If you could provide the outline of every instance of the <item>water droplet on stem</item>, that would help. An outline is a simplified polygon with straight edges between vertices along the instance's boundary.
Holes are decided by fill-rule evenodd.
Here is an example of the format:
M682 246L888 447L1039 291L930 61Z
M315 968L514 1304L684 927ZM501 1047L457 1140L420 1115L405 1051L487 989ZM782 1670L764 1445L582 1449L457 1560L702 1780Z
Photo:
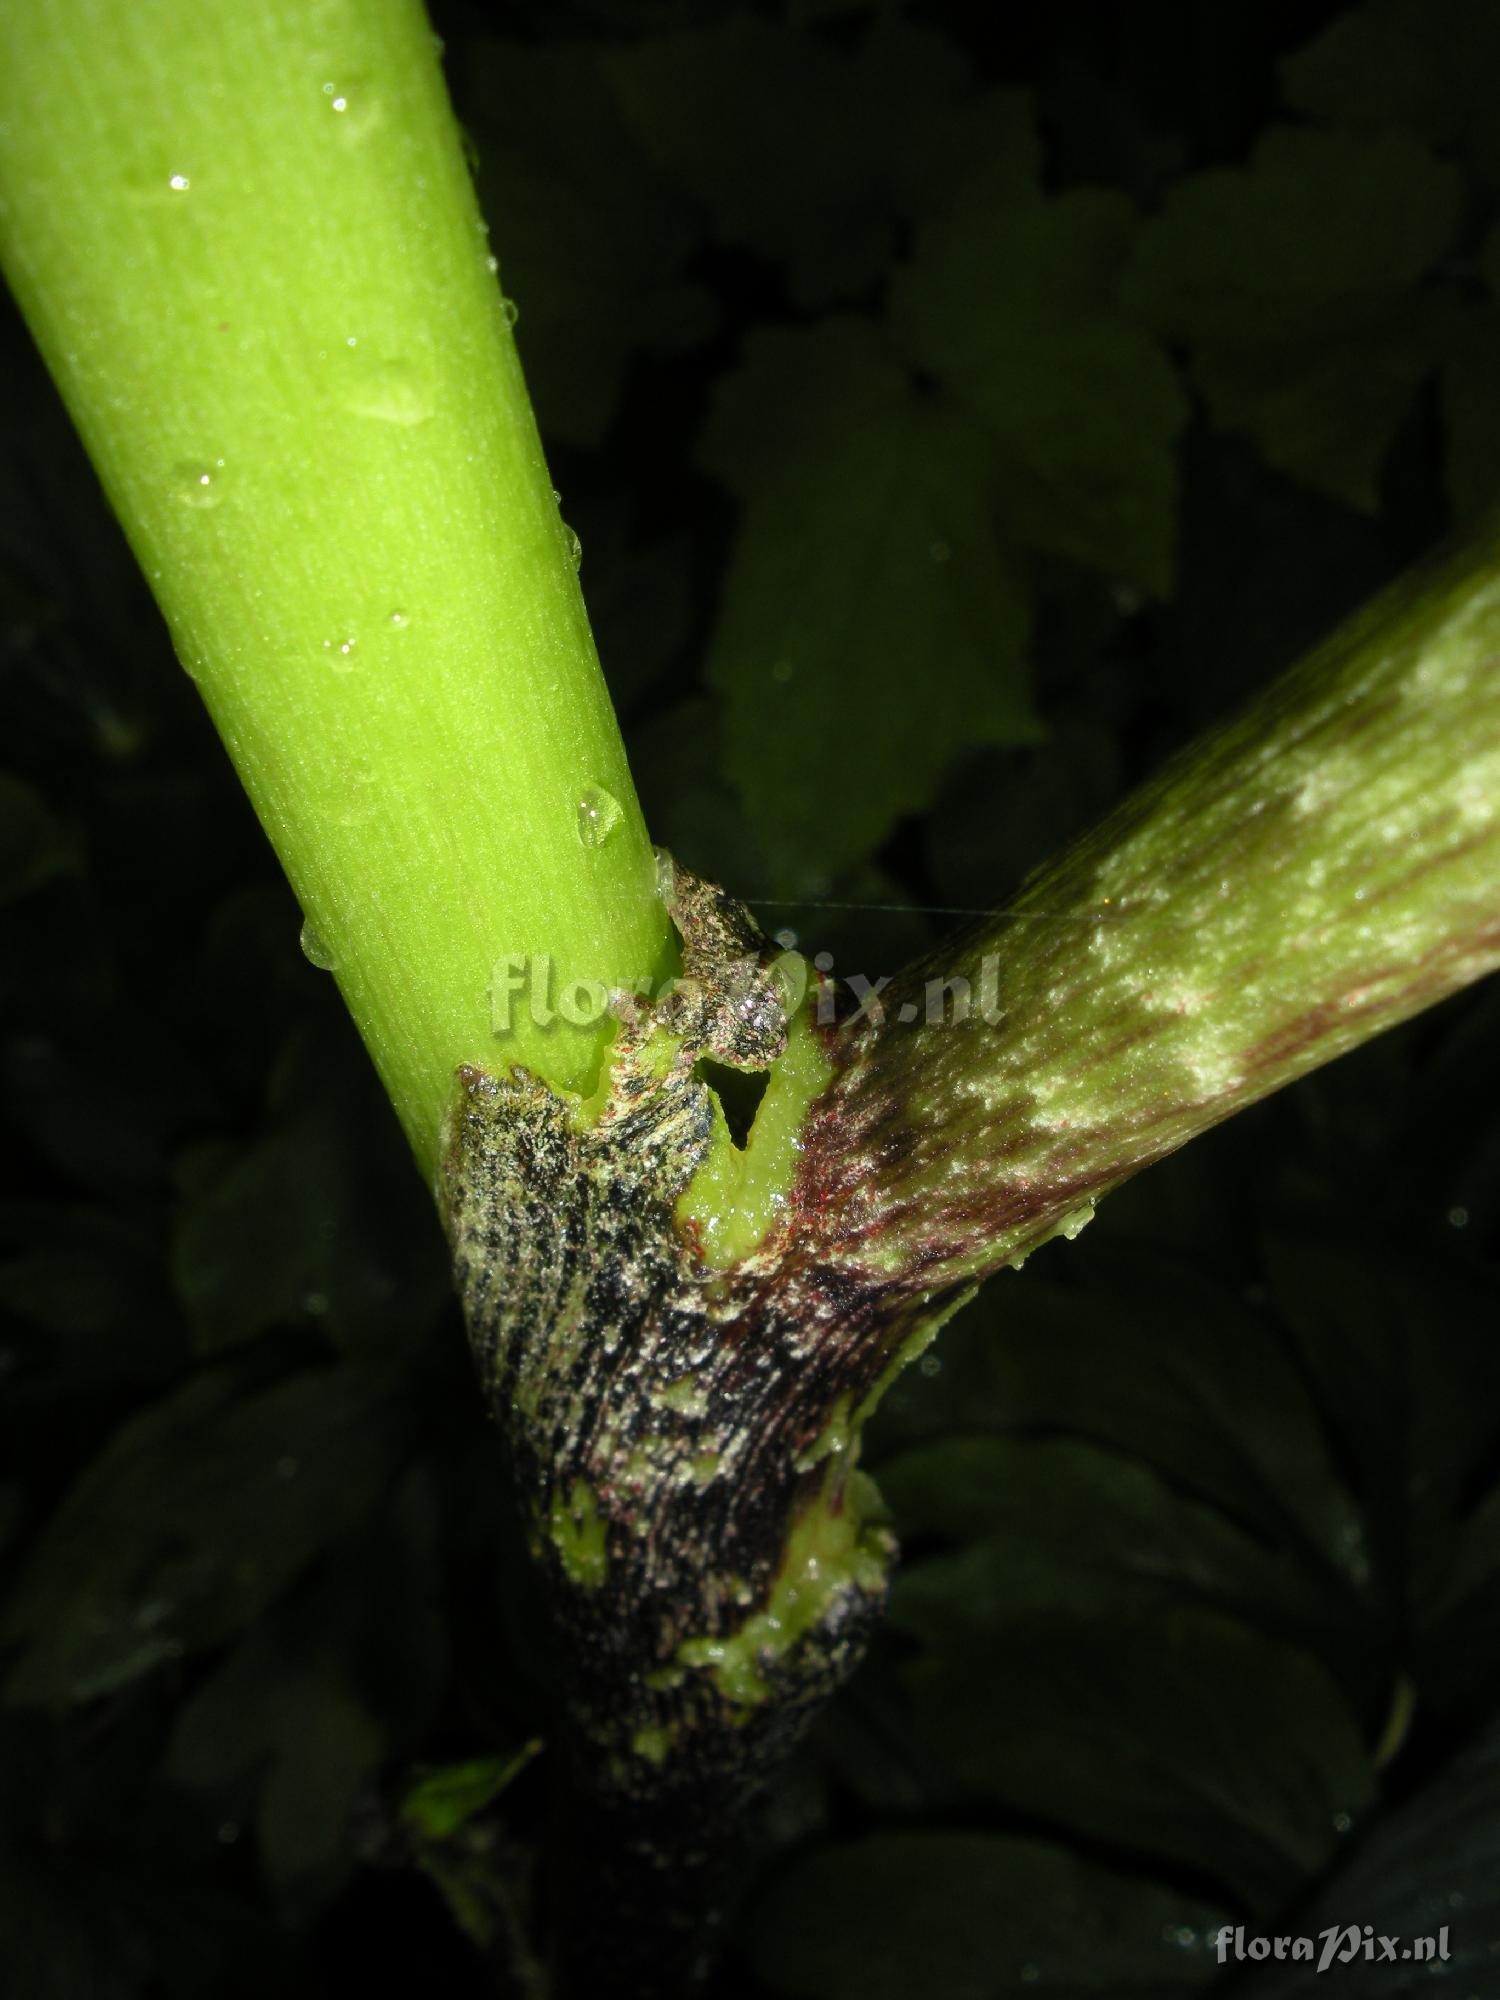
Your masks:
M604 788L592 785L585 788L579 799L577 807L577 831L580 842L588 849L603 846L623 818L623 810L618 800Z
M358 644L356 637L347 633L337 638L325 638L321 644L327 661L335 672L346 673L353 671L357 663L355 656Z
M182 503L199 510L206 510L217 506L223 498L225 487L225 460L219 459L211 462L181 464L174 468L175 494Z
M300 935L300 947L304 956L311 965L320 970L331 971L336 970L336 957L309 920L304 920Z

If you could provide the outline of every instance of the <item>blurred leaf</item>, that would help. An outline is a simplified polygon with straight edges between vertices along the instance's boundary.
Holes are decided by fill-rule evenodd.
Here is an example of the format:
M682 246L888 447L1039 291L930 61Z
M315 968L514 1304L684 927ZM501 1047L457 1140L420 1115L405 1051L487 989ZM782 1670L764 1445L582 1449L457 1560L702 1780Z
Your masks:
M872 1441L949 1427L962 1431L1055 1432L1104 1444L1136 1456L1185 1492L1214 1503L1232 1520L1274 1547L1295 1549L1323 1583L1349 1600L1363 1583L1367 1566L1359 1515L1339 1478L1308 1391L1273 1326L1225 1287L1165 1258L1082 1251L1073 1255L1088 1260L1089 1286L1064 1285L1028 1269L1021 1284L993 1283L946 1341L939 1374L897 1382L872 1432Z
M1315 1961L1239 1968L1246 1976L1234 1989L1258 2000L1292 2000L1337 1989L1340 1982L1369 2000L1413 2000L1441 1989L1466 1997L1493 1992L1494 1969L1500 1954L1500 1732L1492 1727L1479 1742L1458 1755L1434 1782L1370 1827L1354 1852L1296 1915L1295 1933L1319 1939L1329 1928L1368 1925L1410 1951L1421 1937L1446 1944L1447 1959L1385 1958L1333 1964L1321 1975Z
M199 1350L210 1352L242 1343L276 1323L301 1316L319 1275L339 1196L333 1135L321 1130L321 1121L310 1118L260 1138L245 1148L215 1148L188 1161L173 1256L173 1277L194 1326Z
M640 43L608 59L621 104L655 160L706 211L716 239L781 265L791 297L801 306L823 306L859 295L879 275L892 254L897 211L943 198L954 178L982 169L1027 182L1036 170L1036 149L1025 107L1016 93L976 102L966 88L965 66L951 42L898 20L883 20L849 54L789 28L737 14L709 31Z
M95 1031L13 1039L0 1060L0 1077L11 1122L43 1164L108 1201L157 1192L166 1170L166 1156L185 1130L200 1124L215 1107L214 1085L203 1064L184 1060L184 1050L160 1021L124 1009L125 1017ZM108 1006L108 992L98 996Z
M833 51L810 39L739 14L709 33L656 39L615 55L610 66L621 103L657 163L708 210L719 239L787 262L794 295L822 304L861 290L884 262L890 247L889 221L875 200L868 149L850 142L858 116L845 64Z
M1166 594L1172 575L1176 493L1175 440L1187 413L1175 371L1151 334L1127 320L1118 307L1118 283L1138 227L1133 205L1122 194L1082 189L1047 202L977 203L917 231L912 257L892 286L892 326L902 349L980 416L997 448L1006 516L1020 540Z
M506 1789L542 1748L541 1739L534 1739L511 1754L466 1760L427 1773L409 1788L400 1806L401 1816L420 1837L429 1841L443 1841L491 1804Z
M0 1262L0 1306L30 1325L30 1333L17 1330L15 1358L25 1387L49 1391L149 1372L180 1361L186 1346L181 1319L164 1281L156 1235L119 1215L75 1204L51 1206L33 1204L0 1212L0 1234L28 1245L24 1252Z
M25 894L77 865L76 848L36 788L16 776L0 771L0 905Z
M819 1849L784 1872L749 1912L748 1942L758 1972L777 1992L819 2000L978 2000L1033 1991L1110 2000L1148 2000L1200 1991L1215 1973L1206 1940L1220 1920L1194 1899L1103 1867L1043 1842L957 1832L888 1833Z
M956 1613L960 1635L975 1624L969 1603L1066 1609L1097 1618L1169 1612L1174 1603L1193 1602L1233 1613L1265 1629L1316 1631L1337 1615L1321 1576L1300 1571L1286 1550L1270 1551L1211 1507L1187 1499L1150 1471L1109 1452L1059 1439L951 1438L907 1451L881 1466L879 1484L903 1539L938 1535L962 1545L960 1554L932 1555L907 1567L899 1586L899 1619L939 1641L949 1612Z
M723 774L722 719L718 702L697 693L655 714L627 733L631 767L645 815L654 837L690 868L716 882L734 884L737 895L748 895L766 886L766 866L759 839L741 802Z
M1442 1258L1326 1230L1274 1233L1267 1240L1267 1267L1275 1295L1305 1354L1330 1425L1352 1469L1377 1558L1387 1569L1406 1618L1420 1620L1425 1595L1446 1575L1459 1514L1477 1472L1491 1464L1500 1439L1500 1353L1494 1338L1500 1303L1493 1277Z
M712 320L709 296L682 275L698 237L691 208L652 167L619 114L599 62L588 52L481 38L468 49L461 109L479 150L481 203L495 224L503 287L519 308L518 343L543 433L574 443L596 442L610 421L629 359L638 347L667 353L702 337Z
M92 1731L87 1742L39 1717L9 1718L0 1731L0 1957L8 1993L31 2000L201 2000L206 1993L255 2000L272 1990L293 2000L307 1991L294 1972L287 1938L277 1936L268 1915L220 1879L224 1851L217 1841L205 1843L193 1815L152 1783L148 1736L121 1725L117 1714L113 1729Z
M687 642L692 621L690 558L687 537L676 536L637 547L629 537L625 517L616 514L598 520L590 513L582 521L586 563L583 579L590 619L615 704L623 718L660 679Z
M721 389L703 450L706 461L744 500L745 515L711 652L707 676L725 697L725 768L746 801L785 894L830 883L839 870L868 853L902 813L923 808L954 753L975 742L1024 742L1038 733L1021 661L1030 619L1025 588L996 530L993 470L984 444L945 403L914 389L871 333L854 321L838 321L804 333L762 333L749 344L745 365Z
M1019 886L1023 877L1116 800L1120 791L1118 754L1105 720L1081 709L1065 712L1054 735L1043 743L1014 750L978 753L955 770L933 812L929 840L932 871L942 899L968 909L992 909Z
M1460 526L1472 525L1500 499L1500 344L1500 306L1493 306L1451 317L1444 339L1441 384L1447 448L1446 483L1455 518Z
M342 1679L332 1672L310 1673L282 1689L275 1718L272 1765L260 1803L259 1830L262 1851L271 1882L280 1890L324 1891L355 1862L347 1838L348 1821L358 1792L382 1756L385 1741L379 1724Z
M9 1601L0 1633L26 1647L4 1686L7 1700L20 1705L84 1700L126 1683L187 1649L211 1645L252 1621L318 1551L361 1514L390 1479L402 1452L407 1421L387 1385L353 1367L299 1374L235 1402L229 1375L198 1376L172 1397L130 1420L80 1478L47 1528Z
M896 1625L939 1640L907 1669L918 1741L964 1796L993 1798L1073 1834L1192 1867L1256 1910L1273 1910L1329 1858L1341 1824L1363 1812L1373 1792L1370 1766L1355 1723L1327 1674L1309 1657L1217 1614L1184 1608L1135 1620L1085 1604L1057 1611L1047 1604L997 1603L973 1592L978 1576L954 1566L940 1611L915 1572L899 1581L891 1609Z
M1412 290L1452 245L1462 208L1462 177L1406 133L1364 135L1276 129L1259 142L1248 168L1215 169L1179 182L1141 236L1126 289L1131 305L1162 333L1189 346L1197 382L1217 423L1249 435L1274 467L1356 506L1374 508L1383 459L1420 380L1432 364L1437 333L1427 303Z
M1398 127L1436 146L1464 154L1482 174L1492 193L1500 193L1500 137L1496 131L1489 80L1500 67L1500 20L1490 0L1449 0L1439 9L1418 0L1369 0L1335 18L1311 43L1282 63L1283 93L1289 105L1313 117L1362 129Z
M384 1731L333 1658L316 1646L290 1644L284 1629L254 1632L197 1691L178 1716L166 1770L176 1784L219 1791L254 1773L259 1777L256 1817L262 1856L270 1881L279 1892L306 1895L327 1891L352 1862L346 1831L355 1796L385 1751Z
M303 1030L289 1038L272 1081L268 1125L245 1144L208 1144L183 1157L177 1170L182 1189L173 1248L173 1276L202 1351L211 1353L246 1342L276 1325L318 1322L347 1352L371 1356L413 1349L449 1299L450 1283L437 1222L410 1200L410 1163L394 1121L339 1024L328 1033Z

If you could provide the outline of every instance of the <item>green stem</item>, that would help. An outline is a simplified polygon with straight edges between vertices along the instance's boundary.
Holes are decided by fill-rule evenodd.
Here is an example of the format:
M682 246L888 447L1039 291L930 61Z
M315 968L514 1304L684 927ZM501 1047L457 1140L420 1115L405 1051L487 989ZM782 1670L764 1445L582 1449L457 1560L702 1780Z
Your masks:
M0 258L173 633L346 997L421 1161L429 1168L456 1065L525 1062L561 1089L588 1086L604 1040L603 1019L540 1024L525 1006L501 1043L492 1032L491 970L508 955L547 954L554 994L579 979L620 987L653 975L669 938L649 848L592 641L429 27L415 0L18 0L0 30Z
M1191 748L1068 852L1029 881L1001 921L906 974L842 1030L835 1052L840 1075L821 1101L799 1171L801 1253L923 1293L981 1276L1087 1220L1097 1196L1243 1107L1500 966L1500 564L1494 531L1398 583L1217 733ZM967 1019L961 1012L951 977L966 981Z

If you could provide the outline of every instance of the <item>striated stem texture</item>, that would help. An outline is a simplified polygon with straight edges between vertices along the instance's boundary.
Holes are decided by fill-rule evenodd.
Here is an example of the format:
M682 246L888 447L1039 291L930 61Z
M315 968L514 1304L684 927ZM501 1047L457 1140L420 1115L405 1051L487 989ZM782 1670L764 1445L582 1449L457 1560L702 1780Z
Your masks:
M801 1233L833 1270L895 1273L914 1294L978 1278L1087 1220L1097 1197L1220 1120L1500 966L1500 541L1494 533L1400 582L1215 734L1189 749L1070 850L1029 880L1005 917L905 973L841 1029L834 1052L839 1071L807 1134L795 1200Z

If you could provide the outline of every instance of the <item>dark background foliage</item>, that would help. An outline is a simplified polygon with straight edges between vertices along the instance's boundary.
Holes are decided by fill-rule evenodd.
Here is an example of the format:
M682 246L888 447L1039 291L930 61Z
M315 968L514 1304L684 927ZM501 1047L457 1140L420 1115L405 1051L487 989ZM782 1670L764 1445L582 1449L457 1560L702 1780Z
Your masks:
M1500 480L1500 7L1475 1L1042 10L825 0L756 8L689 0L528 0L497 17L448 5L438 24L600 643L656 836L848 971L876 975L1006 889L1069 833L1489 499ZM19 2000L361 1992L376 1974L456 1994L485 1992L528 1905L548 1805L548 1668L494 1442L480 1416L431 1209L328 980L298 954L299 918L19 327L4 330L10 447L0 478L0 1087L7 1130L0 1204L0 1961ZM1295 1934L1351 1921L1406 1938L1448 1924L1454 1995L1500 1992L1500 1284L1500 990L1477 990L1238 1120L1110 1200L1086 1236L993 1283L881 1411L867 1447L907 1548L887 1634L768 1805L723 1994L974 2000L1033 1989L1105 2000L1223 1991L1279 2000L1311 1990L1307 1967L1215 1966L1216 1925ZM1423 1967L1351 1966L1339 1990L1391 1997L1431 1990Z

